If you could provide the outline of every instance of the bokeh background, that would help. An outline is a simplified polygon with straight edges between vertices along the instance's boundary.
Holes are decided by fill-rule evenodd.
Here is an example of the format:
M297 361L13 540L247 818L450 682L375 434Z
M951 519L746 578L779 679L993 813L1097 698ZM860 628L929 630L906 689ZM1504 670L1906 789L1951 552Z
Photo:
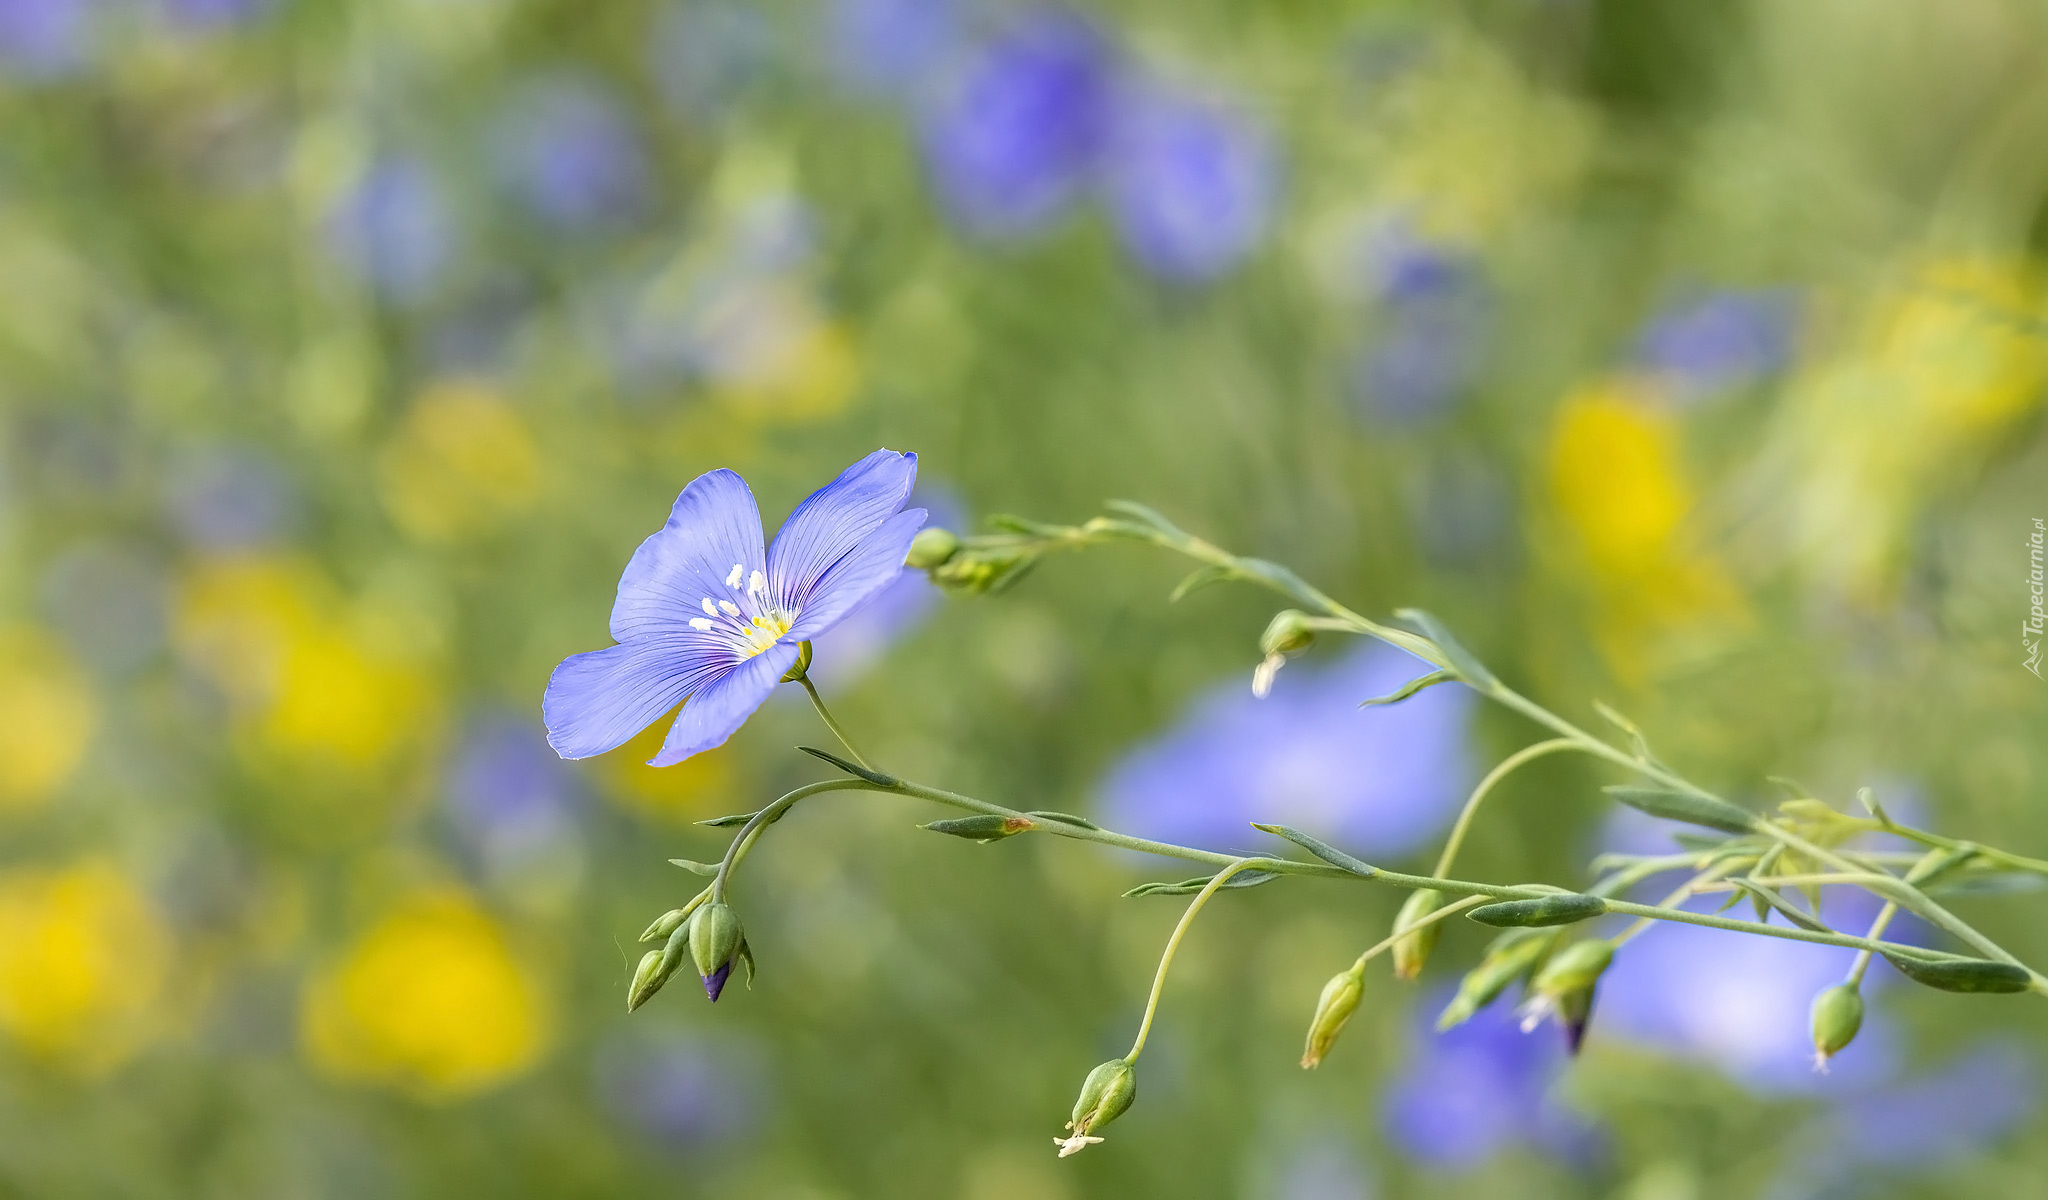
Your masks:
M1049 1147L1087 1067L1123 1048L1178 902L1116 898L1130 884L1190 872L1046 838L979 847L917 833L914 805L858 795L818 802L773 830L736 886L762 976L712 1008L681 983L627 1017L632 938L699 885L664 860L716 857L724 835L694 826L817 776L791 745L825 736L801 702L774 701L721 751L656 772L657 731L600 760L557 761L537 724L542 683L563 655L600 646L619 569L690 477L726 465L749 477L770 520L878 444L921 453L921 501L963 530L998 512L1077 520L1126 495L1230 546L1286 561L1368 613L1427 605L1511 682L1576 720L1601 698L1631 714L1681 770L1761 806L1781 773L1844 807L1860 785L1946 831L2040 854L2048 844L2048 686L2023 669L2029 535L2047 512L2048 7L2020 0L1715 2L1696 0L1135 0L1061 9L1035 0L0 0L0 1195L30 1197L1245 1197L1756 1197L2030 1195L2048 1169L2048 1020L2037 1000L1934 995L1876 969L1867 1030L1824 1079L1806 1066L1805 1006L1847 953L1665 928L1632 943L1608 983L1582 1060L1495 1012L1444 1038L1428 1023L1482 939L1452 929L1419 986L1372 975L1364 1009L1321 1071L1294 1066L1319 984L1385 930L1398 894L1287 883L1220 899L1182 952L1132 1110L1086 1155L1056 1163ZM1254 845L1246 819L1287 820L1391 865L1424 864L1470 780L1536 731L1441 688L1395 710L1353 707L1416 669L1384 649L1318 646L1259 704L1246 689L1270 599L1219 587L1165 603L1181 565L1126 547L1053 560L1001 597L954 599L914 576L820 643L816 677L880 762L934 783L1224 848ZM1460 864L1470 876L1574 882L1596 850L1669 844L1604 810L1596 770L1553 757L1500 792ZM2048 961L2038 893L1955 901L2024 956Z

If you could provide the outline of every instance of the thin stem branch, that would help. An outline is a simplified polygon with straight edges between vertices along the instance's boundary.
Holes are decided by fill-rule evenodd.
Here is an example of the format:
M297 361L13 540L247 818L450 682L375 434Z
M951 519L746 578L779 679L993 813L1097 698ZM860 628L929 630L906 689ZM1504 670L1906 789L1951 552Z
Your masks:
M1662 909L1673 909L1723 876L1731 872L1738 864L1735 860L1728 860L1708 867L1665 897L1656 907ZM1617 949L1650 927L1653 919L1640 916L1636 921L1609 940Z
M1263 860L1255 858L1245 858L1237 860L1216 874L1193 899L1166 943L1133 1045L1125 1057L1127 1063L1135 1064L1148 1038L1167 976L1182 940L1194 919L1212 895L1237 873Z
M1463 841L1481 803L1498 783L1520 766L1549 754L1581 748L1577 742L1568 738L1557 738L1527 746L1501 761L1476 786L1464 804L1449 834L1432 874L1445 875L1454 863Z
M1436 922L1472 907L1487 903L1490 897L1476 895L1467 897L1435 910L1400 930L1390 934L1361 954L1354 964L1354 970L1362 969L1370 960L1387 950L1403 938Z
M826 707L814 685L806 674L796 676L796 682L801 683L819 717L850 755L855 763L866 769L873 769Z

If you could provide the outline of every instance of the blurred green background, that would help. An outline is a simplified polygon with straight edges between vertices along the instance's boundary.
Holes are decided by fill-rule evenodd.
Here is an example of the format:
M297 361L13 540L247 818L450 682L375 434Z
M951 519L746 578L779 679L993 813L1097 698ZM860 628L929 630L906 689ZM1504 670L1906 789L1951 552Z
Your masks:
M713 1009L681 983L629 1018L621 1004L640 929L700 886L663 860L716 857L724 835L694 826L816 776L791 745L825 736L800 703L771 703L724 748L669 770L643 768L661 730L599 760L560 764L540 740L540 689L563 655L601 646L617 573L687 480L718 465L744 473L770 521L876 445L919 452L922 500L962 529L997 511L1073 521L1124 495L1232 548L1285 561L1364 612L1431 607L1508 680L1576 721L1602 698L1630 713L1681 770L1759 804L1782 773L1842 806L1866 783L1943 831L2038 854L2048 845L2048 687L2024 668L2030 537L2048 511L2048 304L2048 7L2018 0L1885 5L1664 0L1038 4L1031 0L620 0L0 0L0 1195L29 1197L704 1196L1077 1200L1082 1197L1751 1196L2032 1194L2048 1166L2038 1091L2048 1029L2034 1001L1881 991L1882 1058L1834 1089L1804 1078L1805 965L1678 941L1573 1065L1497 1037L1437 1046L1430 1002L1483 942L1454 929L1418 988L1373 974L1362 1013L1319 1072L1294 1067L1315 990L1387 926L1398 894L1290 883L1219 900L1183 950L1133 1109L1086 1155L1056 1163L1049 1146L1088 1067L1122 1048L1179 905L1116 894L1187 870L1042 838L978 848L915 832L932 814L891 798L835 796L775 828L735 889L763 975ZM1054 560L999 598L943 598L917 578L818 647L837 713L892 770L1013 805L1102 814L1106 780L1210 693L1243 693L1270 600L1221 587L1166 605L1179 564L1124 547ZM1594 770L1552 758L1501 791L1460 865L1467 877L1572 882L1608 836ZM1515 717L1457 709L1434 726L1468 769L1535 739ZM2048 959L2037 894L1956 901L2022 957ZM1385 798L1322 814L1370 859ZM1282 677L1341 669L1326 646Z

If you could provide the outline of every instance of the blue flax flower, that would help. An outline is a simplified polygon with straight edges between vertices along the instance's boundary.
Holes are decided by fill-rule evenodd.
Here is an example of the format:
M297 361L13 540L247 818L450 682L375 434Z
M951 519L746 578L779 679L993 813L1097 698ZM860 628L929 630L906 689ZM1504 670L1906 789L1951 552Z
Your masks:
M1468 729L1472 695L1467 688L1433 687L1394 707L1359 710L1360 700L1392 691L1428 667L1402 650L1366 642L1328 666L1297 666L1281 673L1264 700L1235 680L1205 695L1175 729L1128 755L1102 784L1102 810L1109 822L1140 835L1219 849L1245 845L1251 820L1295 825L1349 845L1368 857L1397 857L1415 851L1449 822L1473 777Z
M1133 88L1123 107L1108 173L1110 207L1122 240L1143 269L1171 282L1200 282L1222 274L1254 249L1268 228L1278 188L1276 159L1264 130L1248 117L1220 104L1161 88Z
M910 542L926 518L924 509L901 510L915 480L915 455L883 449L867 456L796 507L764 554L761 522L753 494L738 474L724 468L699 476L681 493L665 526L640 545L621 578L609 626L619 645L566 658L549 680L542 706L549 742L564 758L586 758L614 749L688 698L651 766L668 766L723 743L764 700L797 659L799 644L827 631L898 577Z

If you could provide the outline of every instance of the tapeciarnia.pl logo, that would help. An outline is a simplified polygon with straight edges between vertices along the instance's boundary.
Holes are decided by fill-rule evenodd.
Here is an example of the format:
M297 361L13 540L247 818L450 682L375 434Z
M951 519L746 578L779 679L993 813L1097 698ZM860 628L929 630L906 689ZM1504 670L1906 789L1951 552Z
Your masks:
M2048 538L2048 521L2035 517L2029 541L2030 564L2029 583L2031 598L2030 612L2023 623L2022 645L2026 655L2022 666L2042 679L2043 638L2044 626L2048 626L2048 613L2044 613L2044 538Z

